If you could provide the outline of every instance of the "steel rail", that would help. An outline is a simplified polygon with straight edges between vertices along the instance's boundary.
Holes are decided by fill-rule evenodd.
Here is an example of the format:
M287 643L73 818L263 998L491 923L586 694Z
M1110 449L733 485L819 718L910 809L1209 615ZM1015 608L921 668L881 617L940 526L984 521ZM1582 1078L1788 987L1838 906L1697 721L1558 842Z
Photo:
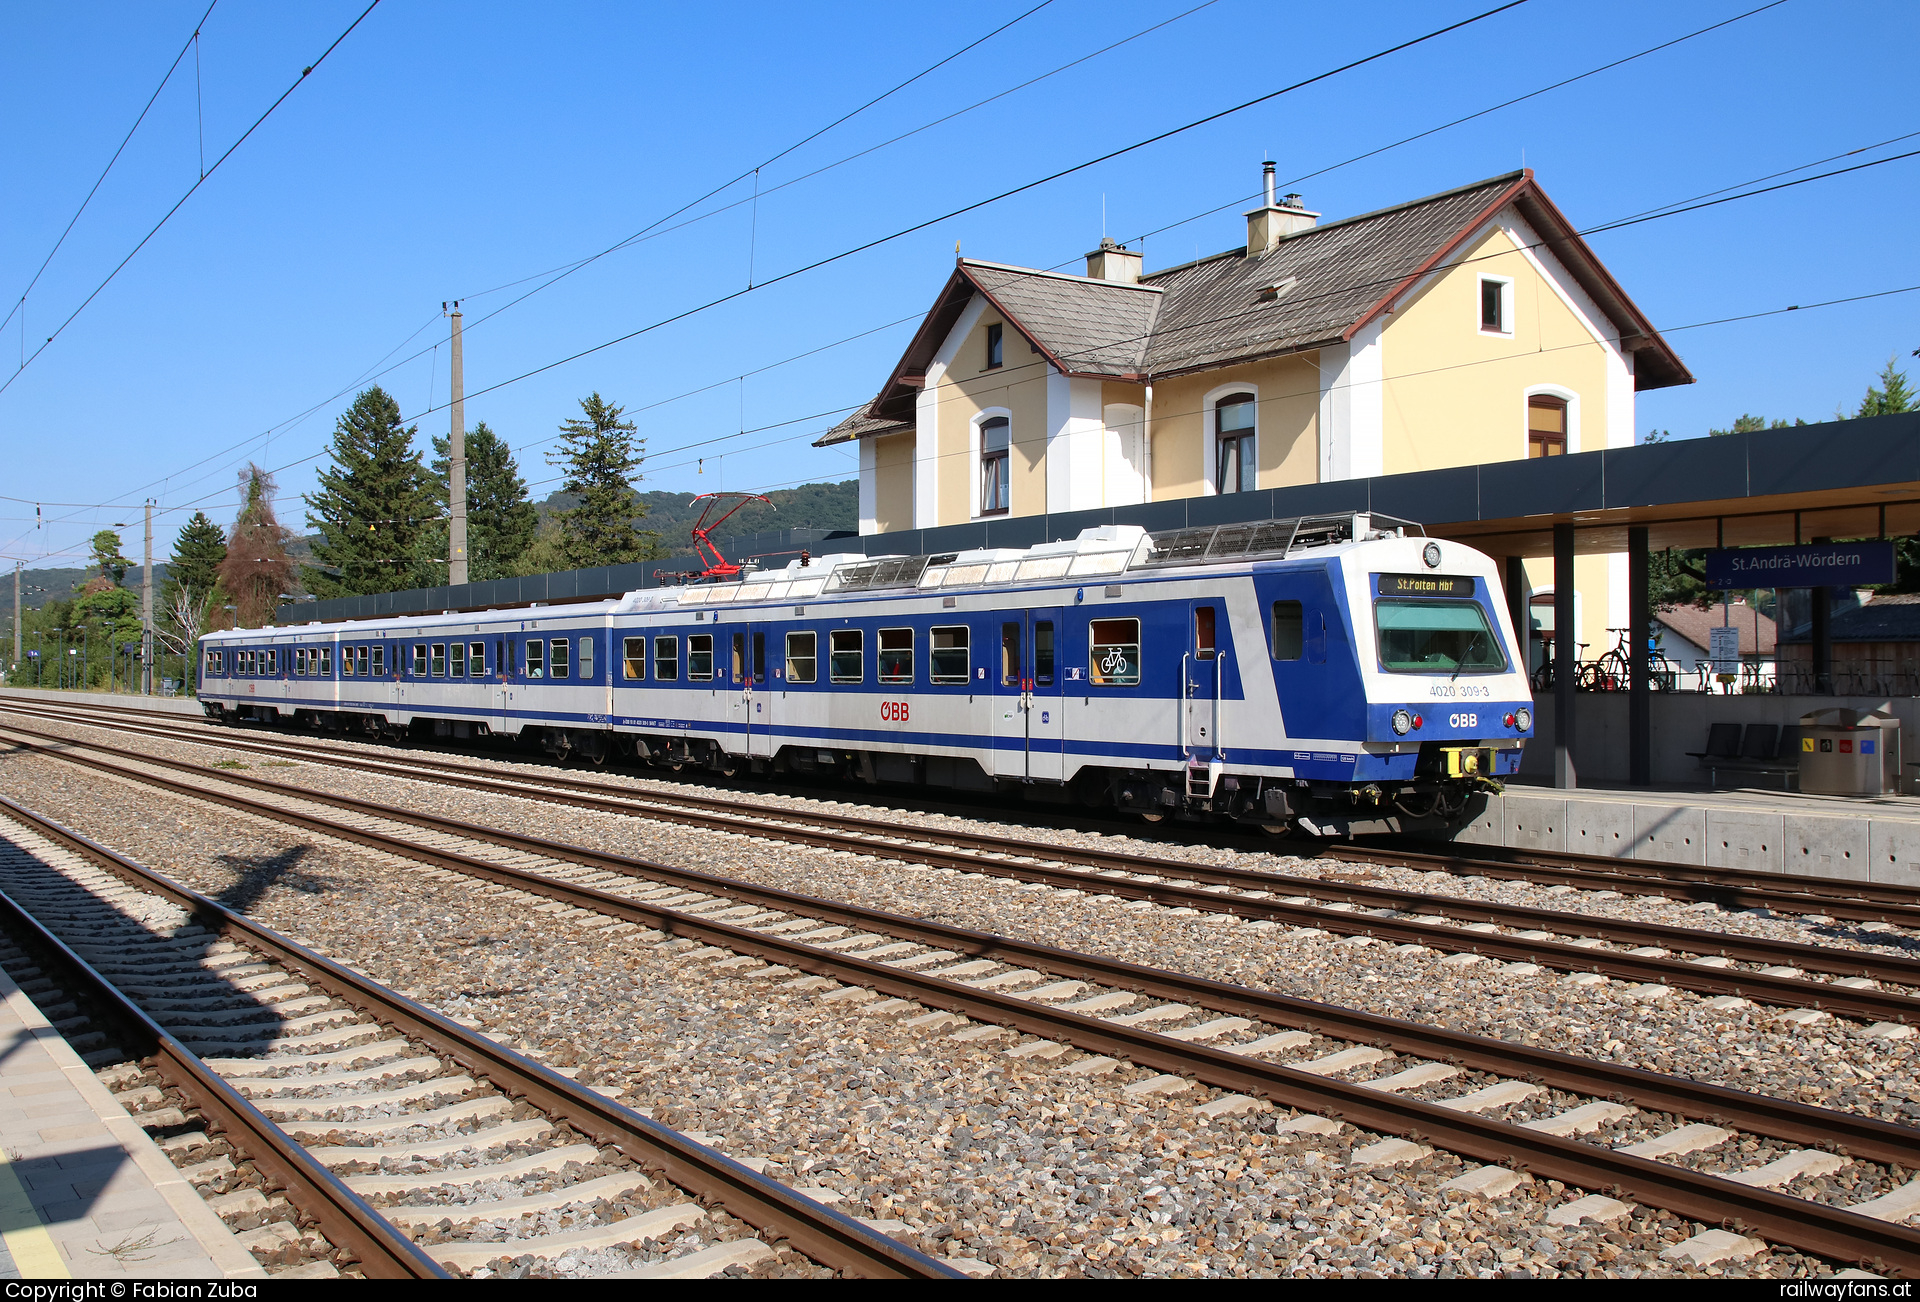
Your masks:
M1402 943L1447 942L1461 952L1682 988L1710 996L1730 995L1793 1008L1809 1007L1876 1020L1920 1022L1920 997L1663 958L1462 929L1216 893L1173 885L1103 877L922 847L877 844L839 833L770 827L701 815L705 825L748 835L775 836L798 843L1075 889L1097 886L1100 893ZM1559 920L1562 930L1576 929L1614 940L1661 941L1751 961L1778 962L1913 982L1920 961L1778 941L1636 923L1590 925L1586 917L1500 906L1474 906L1473 915L1525 925L1540 917ZM218 780L366 815L518 848L553 845L538 838L235 773L221 772ZM72 747L122 756L143 764L210 777L200 765L0 723L0 732L23 734L56 743L55 748L17 742L47 755L140 780L158 780L61 748ZM1396 907L1430 907L1430 897L1394 891L1406 901ZM469 779L468 783L498 784L497 779ZM219 798L197 787L190 794Z
M1322 855L1346 861L1594 889L1627 890L1742 907L1825 914L1849 921L1881 921L1920 927L1920 888L1837 878L1766 873L1660 861L1623 859L1566 851L1528 851L1489 847L1471 847L1484 853L1461 853L1459 847L1437 850L1416 848L1402 839L1383 839L1327 846Z
M847 955L430 847L227 793L201 792L151 774L133 777L330 835L659 929L1039 1035L1337 1118L1365 1129L1424 1140L1458 1154L1587 1188L1605 1189L1699 1222L1732 1225L1826 1258L1869 1264L1877 1272L1920 1276L1920 1230L1667 1164L1165 1036L1156 1033ZM1205 992L1217 1005L1264 1015L1264 1007L1292 1006L1296 1018L1330 1026L1365 1022L1408 1043L1452 1040L1484 1068L1512 1075L1522 1059L1579 1079L1565 1086L1599 1093L1598 1077L1651 1086L1635 1093L1715 1100L1713 1116L1756 1133L1794 1132L1794 1137L1831 1145L1844 1136L1867 1141L1849 1151L1913 1165L1916 1133L1906 1128L1589 1061L1423 1027L1199 979L760 888L571 847L551 846L557 856L656 880L700 881L738 898L783 899L878 930L943 942L1048 970L1168 993ZM320 971L338 967L259 927L292 962ZM427 1011L425 1029L444 1031L455 1026ZM596 1098L582 1101L600 1113L619 1111ZM558 1088L572 1083L529 1062ZM517 1057L495 1045L493 1058Z
M416 1041L592 1139L598 1146L615 1148L645 1168L713 1203L770 1236L784 1238L807 1257L853 1276L880 1278L964 1278L958 1271L662 1125L628 1109L382 985L2 795L0 811L88 859L129 884L177 903L210 931L264 953L291 972ZM194 1073L195 1088L216 1095L250 1134L256 1124L278 1135L288 1163L316 1172L441 1277L446 1273L225 1083L59 941L48 938L143 1029Z
M1723 1222L1727 1214L1656 1181L1627 1183L1619 1177L1647 1174L1626 1155L1500 1123L1464 1119L1453 1110L1335 1081L947 980L824 950L794 941L318 817L238 795L205 791L153 775L131 774L150 784L681 936L1038 1034L1062 1038L1090 1051L1112 1052L1226 1088L1252 1091L1291 1105L1328 1109L1367 1128L1417 1136L1458 1136L1461 1131L1432 1128L1436 1119L1501 1136L1501 1145L1445 1144L1464 1155L1521 1164L1573 1183L1621 1189L1687 1216ZM1054 973L1194 1004L1657 1110L1712 1120L1756 1134L1825 1147L1910 1169L1920 1164L1920 1133L1910 1127L1493 1039L830 901L572 846L521 838L540 853L616 874L686 887ZM1828 1253L1780 1227L1805 1210L1775 1216L1785 1207L1810 1206L1783 1195L1766 1195L1782 1201L1753 1211L1769 1236ZM1601 1162L1605 1170L1566 1164L1569 1157ZM1853 1229L1873 1219L1842 1213ZM492 829L474 828L475 839L490 840ZM1716 1190L1730 1182L1699 1175ZM1920 1234L1874 1222L1915 1240ZM1671 1181L1676 1167L1656 1172Z
M1505 850L1479 855L1461 853L1457 846L1441 851L1418 849L1401 840L1382 838L1363 842L1317 844L1314 854L1344 861L1596 889L1624 888L1697 902L1714 902L1734 907L1822 913L1848 921L1880 921L1920 928L1920 888L1811 876L1789 876L1660 861L1626 860L1567 852ZM1228 880L1237 872L1152 857L1047 845L1042 847L1049 856L1065 862L1135 861L1167 868L1147 867L1140 870L1178 872L1199 880ZM0 695L0 710L103 727L84 718L88 712L154 719L156 712L127 707L31 702L24 707ZM394 764L459 774L488 775L485 767L412 754L404 761L364 757L336 747L314 746L304 752L359 764ZM150 734L199 744L284 753L299 752L299 743L185 737L150 728ZM748 801L690 794L645 793L645 797L712 809L767 809ZM900 836L899 824L855 816L807 812L803 817L854 831L866 824ZM1330 890L1324 879L1282 878L1316 890L1299 892L1356 902L1386 888L1355 887L1346 895ZM527 780L574 791L605 792L608 787L559 775L523 776ZM939 829L944 838L982 843L1001 841L1030 854L1033 842ZM982 809L929 810L979 818Z
M15 929L25 933L38 955L50 956L76 990L83 990L111 1017L119 1021L133 1058L152 1058L155 1071L207 1119L207 1130L228 1135L271 1185L284 1191L299 1212L309 1217L331 1243L351 1254L369 1279L448 1278L448 1272L267 1117L250 1100L212 1070L16 900L0 890L0 910ZM8 812L42 831L49 826L11 800L0 797Z

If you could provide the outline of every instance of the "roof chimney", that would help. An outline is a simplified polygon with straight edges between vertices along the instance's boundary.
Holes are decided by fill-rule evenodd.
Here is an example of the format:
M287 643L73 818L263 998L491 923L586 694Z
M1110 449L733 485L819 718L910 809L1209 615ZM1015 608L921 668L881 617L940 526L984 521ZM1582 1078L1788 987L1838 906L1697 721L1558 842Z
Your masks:
M1263 167L1263 184L1265 205L1247 213L1248 227L1247 251L1250 256L1259 256L1271 251L1282 239L1313 227L1320 213L1306 210L1300 194L1289 194L1279 201L1275 201L1275 164L1269 160Z
M1088 278L1128 283L1139 283L1143 254L1130 251L1109 237L1103 237L1099 248L1085 255Z

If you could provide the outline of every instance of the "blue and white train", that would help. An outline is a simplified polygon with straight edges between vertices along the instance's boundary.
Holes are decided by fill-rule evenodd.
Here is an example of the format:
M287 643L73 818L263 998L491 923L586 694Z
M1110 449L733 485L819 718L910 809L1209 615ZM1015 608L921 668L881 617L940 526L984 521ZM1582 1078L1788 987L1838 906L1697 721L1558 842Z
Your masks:
M912 557L820 556L722 581L638 591L608 602L216 632L204 636L201 699L209 716L396 737L513 737L562 757L708 770L816 774L1114 807L1148 817L1222 818L1328 836L1456 818L1472 791L1517 770L1533 722L1529 683L1492 560L1461 543L1428 539L1403 522L1362 514L1147 533L1135 525L1088 529L1072 542Z

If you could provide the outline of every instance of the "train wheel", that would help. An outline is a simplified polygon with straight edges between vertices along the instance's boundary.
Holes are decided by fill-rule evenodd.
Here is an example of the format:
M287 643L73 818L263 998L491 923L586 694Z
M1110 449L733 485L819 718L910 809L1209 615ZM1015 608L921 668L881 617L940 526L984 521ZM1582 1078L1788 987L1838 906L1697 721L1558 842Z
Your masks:
M1165 814L1160 812L1136 811L1139 818L1144 822L1151 824L1157 824L1165 820Z

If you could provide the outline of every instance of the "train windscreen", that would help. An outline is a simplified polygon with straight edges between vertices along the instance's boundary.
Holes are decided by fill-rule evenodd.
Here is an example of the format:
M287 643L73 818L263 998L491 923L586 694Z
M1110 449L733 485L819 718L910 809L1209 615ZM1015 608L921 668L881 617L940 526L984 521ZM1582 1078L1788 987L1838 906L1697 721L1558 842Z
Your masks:
M1506 669L1506 661L1482 606L1477 602L1379 598L1375 609L1381 667L1391 672L1455 673L1460 672L1498 672Z

